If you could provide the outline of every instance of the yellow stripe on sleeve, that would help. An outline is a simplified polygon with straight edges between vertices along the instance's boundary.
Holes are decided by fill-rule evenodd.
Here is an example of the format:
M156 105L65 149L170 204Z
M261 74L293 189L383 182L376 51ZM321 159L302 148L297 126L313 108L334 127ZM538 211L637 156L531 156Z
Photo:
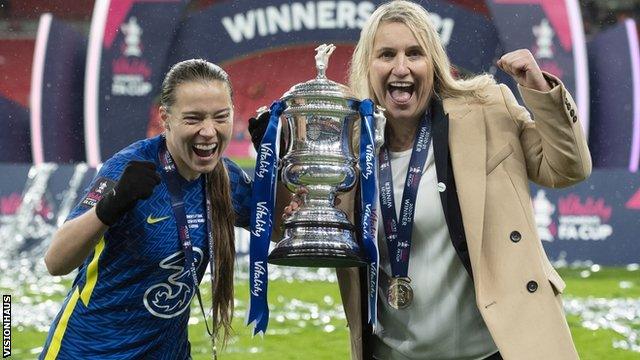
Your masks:
M79 296L79 291L77 287L74 290L72 295L66 305L66 306L53 335L51 342L44 359L47 360L56 359L57 356L60 350L62 339L67 328L68 322L75 307Z
M98 279L98 264L99 258L105 246L105 240L103 235L100 240L96 246L94 250L94 255L92 260L89 264L87 268L86 277L86 281L81 293L80 297L85 306L89 306L89 301Z

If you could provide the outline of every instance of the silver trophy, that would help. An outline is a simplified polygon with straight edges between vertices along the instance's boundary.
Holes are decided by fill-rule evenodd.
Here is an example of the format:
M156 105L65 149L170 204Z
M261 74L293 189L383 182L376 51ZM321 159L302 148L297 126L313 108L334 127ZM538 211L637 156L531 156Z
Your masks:
M356 158L353 153L354 123L360 118L359 109L360 102L347 87L325 78L329 57L335 49L334 45L323 44L316 49L316 65L318 73L316 78L294 86L284 94L281 100L285 102L286 107L281 116L281 120L285 120L289 131L288 151L282 160L282 180L290 192L302 194L302 205L296 213L284 221L284 235L269 255L268 260L271 264L310 267L349 267L366 265L366 261L354 234L355 228L345 213L334 205L337 193L352 189L357 181ZM376 114L376 143L378 147L382 144L382 130L384 126L384 118L380 110Z

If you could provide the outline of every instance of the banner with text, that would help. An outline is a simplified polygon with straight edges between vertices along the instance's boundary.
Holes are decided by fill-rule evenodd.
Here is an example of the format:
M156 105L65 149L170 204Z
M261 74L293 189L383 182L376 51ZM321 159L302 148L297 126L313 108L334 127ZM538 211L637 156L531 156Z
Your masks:
M226 153L233 157L245 157L254 153L246 129L247 120L254 115L257 108L270 104L281 97L292 85L315 78L314 48L323 43L333 43L338 46L331 59L327 75L330 79L345 84L348 64L363 25L378 5L385 1L312 1L249 0L240 2L223 2L194 13L183 22L172 47L171 63L190 58L203 58L221 64L229 73L233 83L235 108L234 139ZM431 18L454 64L464 72L482 72L495 70L493 65L501 50L496 29L486 17L445 1L419 1L431 14Z
M565 260L569 262L589 260L602 265L619 265L640 262L640 241L638 241L638 229L640 229L640 179L637 175L624 170L595 170L589 179L570 188L558 190L543 188L533 185L531 189L531 194L538 231L547 253L552 260Z

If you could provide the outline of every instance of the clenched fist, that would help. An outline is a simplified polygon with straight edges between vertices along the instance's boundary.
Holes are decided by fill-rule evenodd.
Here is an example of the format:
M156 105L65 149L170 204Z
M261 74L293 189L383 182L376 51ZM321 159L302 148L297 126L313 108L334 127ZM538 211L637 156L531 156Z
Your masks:
M551 86L547 82L542 73L532 53L527 49L520 49L508 53L502 56L497 62L497 66L512 77L517 83L524 87L540 91L547 91L551 90Z
M100 221L109 226L114 224L127 212L133 208L138 200L143 200L149 198L152 194L154 189L161 181L161 177L155 170L156 167L154 163L146 161L132 161L129 162L114 189L100 200L96 206L96 214Z

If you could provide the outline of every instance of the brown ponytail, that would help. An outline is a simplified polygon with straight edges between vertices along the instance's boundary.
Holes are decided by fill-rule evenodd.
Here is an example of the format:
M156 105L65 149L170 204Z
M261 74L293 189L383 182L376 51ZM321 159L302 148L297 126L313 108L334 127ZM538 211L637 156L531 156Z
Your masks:
M231 325L234 307L234 288L233 284L235 253L234 232L235 214L231 200L230 180L224 163L221 158L217 165L212 172L207 174L212 211L212 225L214 248L214 274L212 274L212 303L213 321L216 336L220 333L219 329L223 328L222 345L223 348L232 332Z

